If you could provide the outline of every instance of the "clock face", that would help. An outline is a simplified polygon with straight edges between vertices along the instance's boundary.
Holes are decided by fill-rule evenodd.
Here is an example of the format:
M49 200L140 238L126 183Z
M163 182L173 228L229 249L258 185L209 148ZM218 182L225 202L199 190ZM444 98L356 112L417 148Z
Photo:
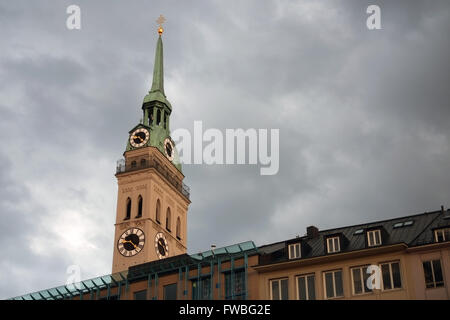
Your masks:
M160 259L168 257L169 251L167 241L163 233L158 233L155 238L155 247L156 253L159 258Z
M124 232L121 236L118 241L117 247L119 251L123 256L128 257L133 256L137 254L143 249L145 241L145 235L143 231L137 228L130 228Z
M143 128L139 128L132 133L130 137L130 144L134 147L136 148L141 147L147 143L149 139L150 135L149 131L147 129Z
M172 142L169 138L166 138L164 141L164 148L166 156L170 161L172 161L174 157L174 146Z

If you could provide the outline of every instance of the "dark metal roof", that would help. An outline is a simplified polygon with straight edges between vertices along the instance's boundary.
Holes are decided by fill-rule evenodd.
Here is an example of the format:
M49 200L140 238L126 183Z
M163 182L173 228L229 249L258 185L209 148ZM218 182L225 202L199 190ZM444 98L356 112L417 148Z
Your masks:
M450 218L443 218L450 215L450 210L444 211L440 210L438 211L430 212L386 220L362 224L319 231L319 235L313 238L306 236L291 239L259 247L260 257L260 265L276 263L288 260L287 244L298 241L302 243L302 254L300 259L316 257L327 255L325 245L325 239L329 236L339 234L345 239L345 243L341 243L341 252L350 252L367 248L366 239L366 231L375 228L379 228L382 232L382 246L385 246L403 243L410 247L428 244L434 242L433 229L450 225ZM397 224L406 222L413 221L398 227L393 226ZM355 234L356 230L363 230L362 232Z

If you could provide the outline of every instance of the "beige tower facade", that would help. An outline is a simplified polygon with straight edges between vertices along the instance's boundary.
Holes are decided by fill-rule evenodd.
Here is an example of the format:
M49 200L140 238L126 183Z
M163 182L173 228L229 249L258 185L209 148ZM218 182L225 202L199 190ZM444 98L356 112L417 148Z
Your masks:
M116 174L118 182L118 192L112 273L127 271L130 266L167 258L187 252L187 211L190 203L189 196L189 190L183 182L184 177L175 144L170 135L169 123L172 107L165 95L163 82L163 46L161 36L163 30L160 26L156 50L152 88L144 98L142 106L143 118L140 123L130 130L124 158L118 162Z
M119 168L116 176L118 180L118 191L117 210L115 228L113 263L112 273L126 270L131 266L182 254L187 252L187 214L189 203L188 194L182 182L184 176L156 147L146 147L125 152L125 165Z

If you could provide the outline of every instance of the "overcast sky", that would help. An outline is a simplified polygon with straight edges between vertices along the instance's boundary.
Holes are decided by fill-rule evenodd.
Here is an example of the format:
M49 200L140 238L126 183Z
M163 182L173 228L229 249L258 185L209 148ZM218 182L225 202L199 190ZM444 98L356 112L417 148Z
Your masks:
M111 273L117 191L115 165L125 149L129 131L140 120L142 100L150 88L157 35L155 21L161 13L167 18L164 35L165 92L172 105L171 129L182 128L192 129L194 120L202 120L204 128L255 128L280 130L280 169L277 175L261 177L258 165L184 165L183 170L191 190L191 203L188 214L188 252L207 251L213 242L219 247L249 240L261 245L302 235L309 224L324 229L437 210L441 205L450 206L450 43L450 5L449 1L350 1L101 1L0 1L0 239L3 254L0 260L0 299L65 284L68 265L80 265L83 279ZM366 26L366 10L369 4L380 5L382 30L369 31ZM81 6L81 30L66 29L66 9L71 3Z

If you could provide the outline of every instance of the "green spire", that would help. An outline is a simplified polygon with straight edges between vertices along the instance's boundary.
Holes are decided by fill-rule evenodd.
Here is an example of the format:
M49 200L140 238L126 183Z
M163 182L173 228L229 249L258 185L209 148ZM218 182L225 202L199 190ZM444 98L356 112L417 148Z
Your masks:
M164 85L163 64L163 46L161 36L159 36L157 42L154 67L153 77L153 81L152 86L150 92L160 91L163 95L164 93Z
M163 45L161 35L159 35L157 42L154 67L153 74L153 80L151 89L148 94L144 98L143 104L148 102L155 101L159 101L165 104L171 111L171 105L166 98L164 91L164 82L163 59Z

